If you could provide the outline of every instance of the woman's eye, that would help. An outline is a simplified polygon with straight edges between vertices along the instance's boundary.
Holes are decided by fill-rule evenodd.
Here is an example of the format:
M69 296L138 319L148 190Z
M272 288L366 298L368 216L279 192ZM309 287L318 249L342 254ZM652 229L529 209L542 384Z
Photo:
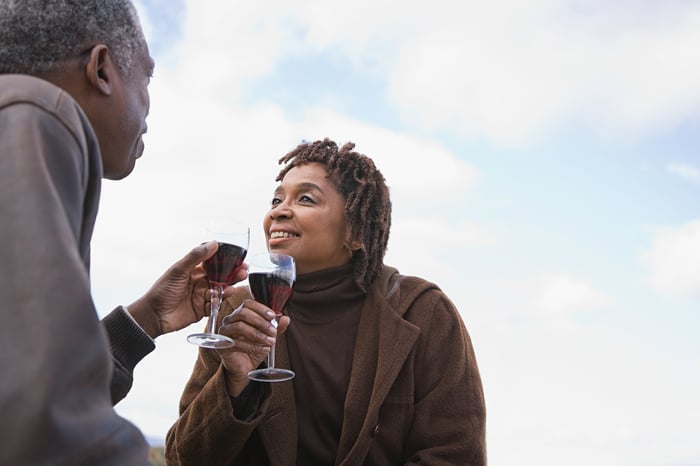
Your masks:
M301 195L299 199L301 203L302 202L309 203L313 203L315 202L314 199L307 195Z
M281 199L277 198L273 198L270 205L275 206L281 203L282 202Z

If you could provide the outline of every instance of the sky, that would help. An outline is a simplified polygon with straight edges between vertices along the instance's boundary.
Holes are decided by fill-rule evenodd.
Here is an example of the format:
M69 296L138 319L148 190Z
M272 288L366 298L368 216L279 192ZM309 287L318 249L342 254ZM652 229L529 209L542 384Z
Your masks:
M92 247L93 295L101 316L140 297L166 269L201 241L206 216L224 212L252 226L250 254L265 250L260 227L275 185L279 158L303 140L330 139L356 143L356 150L373 158L391 186L394 215L385 263L437 283L457 306L474 343L487 401L488 462L495 466L700 466L700 203L700 53L700 2L545 0L395 2L384 0L346 2L302 1L140 0L137 5L156 65L144 153L132 175L120 182L106 181ZM137 366L133 391L115 408L157 443L177 419L179 398L198 354L185 336L204 327L204 321L156 340L157 348Z

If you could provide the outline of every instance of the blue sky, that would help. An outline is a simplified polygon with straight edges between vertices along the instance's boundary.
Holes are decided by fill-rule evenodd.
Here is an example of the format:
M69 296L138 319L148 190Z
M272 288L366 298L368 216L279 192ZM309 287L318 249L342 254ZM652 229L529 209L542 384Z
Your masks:
M129 179L106 183L93 245L93 293L101 313L137 298L165 269L199 241L205 214L213 208L233 211L253 228L252 250L264 248L258 227L274 186L278 158L303 139L350 140L377 162L392 189L394 220L386 262L439 284L458 306L476 347L487 399L489 458L494 465L700 465L700 401L700 344L696 343L700 327L700 133L700 59L695 49L700 40L700 4L693 2L534 0L529 1L405 3L401 8L382 0L347 3L270 1L259 5L248 2L143 0L138 6L157 66L151 89L152 106L144 156ZM179 397L197 353L184 337L203 323L157 340L158 349L138 366L133 393L116 408L148 434L161 439L176 418Z

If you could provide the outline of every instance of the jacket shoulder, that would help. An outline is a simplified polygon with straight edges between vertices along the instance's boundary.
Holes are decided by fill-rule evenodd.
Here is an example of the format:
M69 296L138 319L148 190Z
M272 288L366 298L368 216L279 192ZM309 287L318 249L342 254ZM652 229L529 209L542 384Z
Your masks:
M420 277L400 274L395 268L385 266L380 277L380 287L384 296L391 306L397 310L403 316L414 302L428 295L437 294L442 295L442 292L436 284Z
M76 101L65 91L59 87L45 80L27 75L0 75L0 111L20 105L28 105L60 122L72 135L86 151L87 139L95 139L92 127L87 117Z

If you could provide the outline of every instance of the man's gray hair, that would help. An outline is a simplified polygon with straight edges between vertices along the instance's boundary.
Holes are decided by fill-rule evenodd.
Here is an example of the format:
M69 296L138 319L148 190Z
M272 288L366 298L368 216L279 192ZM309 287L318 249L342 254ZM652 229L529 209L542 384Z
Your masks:
M130 71L135 52L146 43L136 10L131 0L0 0L0 74L17 73L34 75L49 71L62 60L77 56L98 44L107 45L117 66L124 72Z

